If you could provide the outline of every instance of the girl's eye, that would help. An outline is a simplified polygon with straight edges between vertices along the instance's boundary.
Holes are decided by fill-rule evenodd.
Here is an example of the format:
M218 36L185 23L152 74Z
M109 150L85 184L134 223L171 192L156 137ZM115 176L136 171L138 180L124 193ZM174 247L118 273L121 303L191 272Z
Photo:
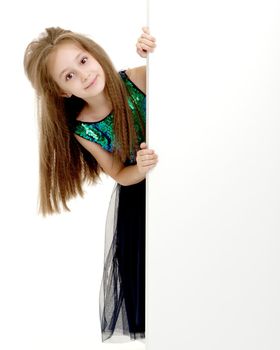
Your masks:
M73 78L74 74L72 73L68 73L70 74L67 74L65 78L66 80L67 81Z
M83 57L81 60L81 63L84 64L87 62L88 58L87 57Z

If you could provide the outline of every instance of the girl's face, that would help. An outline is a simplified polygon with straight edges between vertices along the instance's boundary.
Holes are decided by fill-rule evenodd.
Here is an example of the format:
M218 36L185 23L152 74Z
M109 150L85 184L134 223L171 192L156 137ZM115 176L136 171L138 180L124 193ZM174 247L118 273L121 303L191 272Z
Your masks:
M76 44L70 41L65 41L57 46L53 52L49 55L47 64L50 74L61 90L61 96L69 97L74 95L87 101L100 94L103 92L105 85L105 74L100 64L95 59L95 58L82 48Z

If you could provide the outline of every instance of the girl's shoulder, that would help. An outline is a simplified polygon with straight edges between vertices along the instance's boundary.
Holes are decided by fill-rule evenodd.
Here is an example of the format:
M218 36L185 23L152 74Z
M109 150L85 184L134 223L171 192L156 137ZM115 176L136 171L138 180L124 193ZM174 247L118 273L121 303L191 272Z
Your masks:
M141 67L130 68L125 71L125 72L128 77L140 90L146 94L146 66L139 66Z

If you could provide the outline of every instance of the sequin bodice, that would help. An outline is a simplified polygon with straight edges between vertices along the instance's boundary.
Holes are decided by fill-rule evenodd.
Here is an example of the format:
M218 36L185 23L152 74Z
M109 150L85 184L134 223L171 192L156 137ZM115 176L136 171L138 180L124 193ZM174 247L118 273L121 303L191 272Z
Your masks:
M113 152L114 148L114 143L115 139L114 132L113 114L111 113L100 121L96 122L84 122L76 120L74 129L74 133L90 141L98 143L101 147L110 152ZM142 120L143 120L145 124L146 116L146 95L141 91L138 88L128 77L124 71L119 72L119 73L126 86L129 95L128 100L128 104L132 111L132 116L134 120L134 124L139 144L144 141L141 130L141 125L137 113L135 109L135 104L140 112Z

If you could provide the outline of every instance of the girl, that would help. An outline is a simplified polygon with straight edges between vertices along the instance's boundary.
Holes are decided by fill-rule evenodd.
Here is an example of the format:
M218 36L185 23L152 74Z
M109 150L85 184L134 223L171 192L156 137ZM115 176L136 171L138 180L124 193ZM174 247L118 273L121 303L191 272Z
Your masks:
M62 207L68 211L67 201L78 194L83 195L82 185L86 181L94 182L103 171L118 182L112 195L107 218L105 246L104 269L100 292L100 314L102 341L110 341L118 335L128 335L132 339L145 338L145 174L157 164L157 155L145 143L145 103L146 71L144 66L117 72L105 51L88 37L58 27L46 29L45 33L28 45L25 52L24 61L25 71L37 94L38 101L40 142L40 210L43 215L59 212ZM143 28L143 32L136 45L138 54L144 57L155 48L155 40L149 33L148 28Z

